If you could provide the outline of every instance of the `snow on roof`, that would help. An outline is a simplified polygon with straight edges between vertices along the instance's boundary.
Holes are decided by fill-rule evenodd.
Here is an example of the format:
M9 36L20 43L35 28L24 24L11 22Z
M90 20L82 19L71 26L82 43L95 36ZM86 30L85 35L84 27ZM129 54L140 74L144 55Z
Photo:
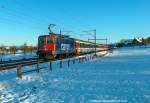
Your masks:
M142 42L142 38L136 38L134 39L140 43Z

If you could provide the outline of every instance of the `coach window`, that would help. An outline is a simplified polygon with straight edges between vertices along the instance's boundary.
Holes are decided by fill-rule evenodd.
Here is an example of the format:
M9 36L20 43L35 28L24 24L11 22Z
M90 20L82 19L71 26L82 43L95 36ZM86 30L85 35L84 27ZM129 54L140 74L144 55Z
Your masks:
M82 47L82 43L80 43L80 49Z

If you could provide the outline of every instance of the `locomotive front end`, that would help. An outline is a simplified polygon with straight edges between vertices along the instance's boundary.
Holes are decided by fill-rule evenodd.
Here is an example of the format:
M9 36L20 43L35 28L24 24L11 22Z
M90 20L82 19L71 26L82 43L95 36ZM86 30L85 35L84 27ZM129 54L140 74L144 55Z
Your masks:
M55 42L53 37L49 35L45 35L47 36L39 36L38 41L38 49L37 56L38 54L40 58L42 58L51 59L55 57Z

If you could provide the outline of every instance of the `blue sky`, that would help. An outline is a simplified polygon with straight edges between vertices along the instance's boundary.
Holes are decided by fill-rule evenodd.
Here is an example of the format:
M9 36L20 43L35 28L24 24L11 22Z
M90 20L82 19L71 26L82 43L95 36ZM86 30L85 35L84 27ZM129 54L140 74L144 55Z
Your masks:
M61 29L65 31L74 31L70 34L72 38L73 37L86 40L93 37L90 35L86 35L80 31L86 30L97 29L97 38L108 38L110 43L116 42L122 39L137 37L146 37L150 36L150 0L0 0L0 45L20 45L26 42L31 45L37 45L37 36L49 33L48 32L48 24L53 23L57 25L53 29L53 31L57 32Z

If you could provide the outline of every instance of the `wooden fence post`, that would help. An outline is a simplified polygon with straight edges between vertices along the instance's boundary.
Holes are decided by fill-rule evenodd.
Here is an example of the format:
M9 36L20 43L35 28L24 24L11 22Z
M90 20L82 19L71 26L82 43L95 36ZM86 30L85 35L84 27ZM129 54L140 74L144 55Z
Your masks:
M39 57L37 60L37 72L39 72Z
M73 59L73 64L75 64L75 59Z
M78 60L79 58L79 63L81 63L81 61L79 57Z
M60 68L62 68L62 61L60 61Z
M85 57L85 61L87 61L87 57Z
M17 71L17 75L19 79L22 79L22 66L20 65L18 65Z
M82 57L82 64L84 61L84 57Z
M70 65L70 58L68 61L68 68Z
M50 60L50 71L52 71L52 64Z

